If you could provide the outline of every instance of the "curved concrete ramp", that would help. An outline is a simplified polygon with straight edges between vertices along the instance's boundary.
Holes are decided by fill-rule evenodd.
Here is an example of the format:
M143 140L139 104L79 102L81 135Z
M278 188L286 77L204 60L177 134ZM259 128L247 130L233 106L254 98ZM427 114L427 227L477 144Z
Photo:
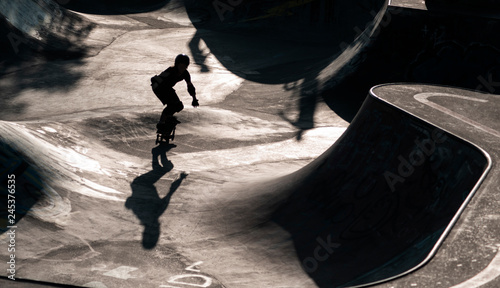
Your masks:
M1 28L8 27L3 31L9 31L3 35L1 40L5 47L12 48L5 51L12 59L21 55L26 58L30 55L25 51L27 47L32 51L42 52L46 55L56 58L78 57L84 55L86 49L84 41L95 27L95 24L89 21L84 17L68 11L58 5L57 1L45 0L36 1L28 0L21 0L17 1L4 1L0 2Z
M0 140L7 150L1 160L3 178L18 173L16 198L33 200L15 202L20 206L13 213L16 230L12 232L4 220L0 242L9 246L10 237L15 237L15 250L0 249L0 259L15 256L15 262L1 267L13 268L2 275L6 285L33 283L95 287L271 287L278 284L289 287L307 287L316 285L301 268L285 230L251 211L281 196L262 199L258 188L263 180L279 178L304 166L328 148L344 132L346 123L331 113L326 105L317 103L317 76L321 74L323 80L335 74L335 69L325 69L343 50L342 41L360 46L367 43L353 41L358 32L354 28L370 33L379 19L373 19L387 1L336 1L334 6L328 1L268 1L263 10L258 1L247 1L233 10L239 13L251 8L251 18L265 12L265 18L245 22L241 29L216 17L214 23L199 21L204 14L188 4L201 5L211 13L216 13L212 1L167 1L169 5L147 12L130 15L78 14L78 18L94 27L89 35L82 34L75 47L87 49L81 58L18 63L18 55L14 50L12 70L4 70L0 79L2 111L0 126ZM202 106L198 109L187 108L178 115L182 125L177 131L176 146L154 146L155 126L162 108L150 89L149 78L165 69L179 50L188 51L193 60L190 70ZM43 11L40 18L57 19L59 8L52 10L43 5L56 3L46 0L10 2L3 15L20 15L24 3L33 11ZM312 37L285 25L295 21L294 15L299 15L306 31L314 32L316 26L328 20L329 28L319 32L324 36L333 31L330 45L317 46L303 40ZM21 40L25 39L18 28L25 24L35 31L41 27L32 14L26 14L8 28ZM290 29L286 35L260 34L270 23L280 31ZM43 29L51 36L51 28L69 33L71 26L56 27L57 20ZM26 184L37 180L41 186L38 200ZM334 67L339 68L358 51L352 48ZM12 164L19 158L29 165L25 171ZM188 95L180 86L177 91L184 102ZM233 200L249 200L242 206L230 205ZM1 197L7 201L9 190L2 186ZM26 43L12 46L8 41L7 49L24 48ZM243 217L244 223L233 223L237 217ZM341 9L349 12L327 16L329 12L340 13ZM299 130L297 123L305 123L307 127ZM296 100L307 97L308 105ZM250 193L241 187L258 189ZM35 168L37 179L30 171Z
M251 0L228 1L222 0L184 0L185 10L197 31L188 45L196 63L206 70L205 63L206 53L198 48L205 44L223 65L231 72L248 80L260 83L273 84L301 85L303 90L319 92L323 89L325 82L335 77L340 78L339 71L367 45L383 17L388 1L381 0L373 1L360 0L356 1L331 1L317 0L297 1L281 0L273 1ZM253 49L253 53L242 53L249 48Z
M25 251L19 253L23 277L48 281L47 274L63 273L55 282L93 287L124 287L138 283L183 287L189 284L210 284L205 287L245 287L260 283L267 287L279 281L275 274L264 275L255 265L274 269L298 282L298 287L312 287L301 275L301 269L320 287L348 287L369 285L404 275L431 261L416 272L380 287L411 287L416 283L428 287L442 281L452 284L467 283L468 276L473 283L488 283L496 277L481 275L494 268L485 267L494 255L483 254L496 242L490 233L476 226L477 220L468 215L456 229L451 230L463 210L478 211L478 201L471 209L466 206L476 192L482 202L493 203L496 196L492 187L499 178L496 172L485 175L498 156L496 124L487 124L488 117L459 113L465 103L473 103L476 110L495 111L494 97L469 91L440 87L405 84L376 87L347 131L333 146L314 162L289 176L262 183L254 178L235 184L220 186L221 191L207 195L199 187L213 191L214 172L202 173L193 168L188 178L181 170L197 158L169 154L170 147L157 153L156 169L153 153L153 170L130 166L138 159L127 158L94 142L82 141L76 132L56 123L2 124L3 143L25 151L24 161L37 165L47 178L58 191L46 196L31 213L30 219L17 222L18 231L27 231L42 243L28 242L22 232L17 239ZM133 212L141 222L152 224L149 211L159 193L158 205L173 205L162 218L168 226L130 239L136 229L124 207ZM476 267L468 268L459 279L453 269L443 263L475 260L476 253L485 256ZM114 189L90 181L96 172L111 176ZM19 173L19 185L26 174L31 180L42 182L11 165L6 174ZM11 148L4 155L4 163L16 164L12 157L20 154ZM130 183L117 175L133 175L142 170ZM481 148L465 140L479 138ZM214 177L239 175L220 171ZM237 273L259 276L251 281ZM132 194L116 190L126 189L131 184ZM162 265L162 269L152 266L151 259ZM225 261L215 263L212 259L218 255ZM92 147L92 151L81 154L84 147ZM434 123L421 119L426 117L437 119ZM446 237L450 232L455 233L450 241ZM53 247L48 240L56 241L58 247ZM286 262L276 266L276 258ZM242 252L247 260L237 259ZM285 233L273 223L287 229ZM74 144L63 148L60 143ZM196 235L183 234L194 230ZM77 277L69 281L63 277ZM451 256L460 252L458 259Z
M417 102L412 97L415 92L406 86L421 88L415 85L389 86L375 87L346 132L332 147L313 163L284 181L291 182L291 196L274 215L272 219L291 233L297 253L303 267L320 287L347 287L365 285L383 281L408 273L425 264L434 254L475 192L490 164L488 154L476 146L392 104L385 99L387 92L405 102ZM441 92L440 88L425 87L424 90Z
M500 40L496 37L492 37L489 31L496 31L500 29L500 21L493 9L478 12L468 6L465 11L459 12L454 10L458 4L473 1L440 1L449 3L436 10L432 4L439 1L417 1L393 0L372 37L369 47L357 56L362 60L354 62L355 68L350 70L347 76L340 82L332 79L327 94L333 103L331 107L335 111L339 110L335 104L342 101L333 101L341 97L345 101L354 98L364 99L368 90L374 86L385 83L405 82L452 86L495 94L499 94L498 86L500 58Z
M366 97L370 82L388 78L379 64L388 57L373 57L381 46L371 45L382 19L384 1L145 1L154 5L127 15L116 15L117 1L107 1L104 13L78 15L96 27L85 41L95 53L79 59L22 64L0 78L2 112L0 126L1 164L4 183L16 174L16 211L0 210L4 219L0 239L0 259L15 258L15 263L6 263L1 285L25 287L32 283L47 286L121 287L327 287L377 285L381 287L463 287L496 286L499 273L498 192L498 101L491 95L450 88L408 84L375 87L350 127L340 118L345 98ZM149 88L149 78L166 68L179 50L188 51L194 62L189 68L202 105L197 109L185 108L179 115L180 123L174 145L154 146L155 126L162 108ZM402 13L389 25L392 30L414 13ZM178 93L186 105L191 99L181 86ZM404 67L409 53L393 59ZM6 201L11 193L6 184L0 191ZM339 100L325 104L320 97ZM9 223L9 215L16 215L14 223Z
M449 224L443 224L443 235L449 234L440 247L435 247L429 252L435 256L423 267L407 276L380 286L383 287L436 287L441 285L447 287L498 287L498 251L497 246L499 233L494 215L498 209L498 161L499 117L497 112L499 108L498 96L475 91L441 86L406 84L397 85L383 85L372 90L372 94L396 107L422 119L434 126L456 136L450 139L457 139L465 149L472 149L481 157L467 160L462 165L458 164L461 160L465 160L467 156L461 153L453 154L453 150L448 147L445 153L454 158L447 158L457 171L453 179L457 181L467 181L465 175L472 175L475 164L484 165L485 172L477 183L469 183L470 192L462 189L465 185L449 190L455 182L443 183L441 191L447 191L465 201L461 204L457 202L455 207L460 207L454 215L452 210L448 210L448 219L452 219ZM453 203L446 203L446 208L451 208ZM450 226L456 221L455 227ZM459 196L454 194L464 192Z

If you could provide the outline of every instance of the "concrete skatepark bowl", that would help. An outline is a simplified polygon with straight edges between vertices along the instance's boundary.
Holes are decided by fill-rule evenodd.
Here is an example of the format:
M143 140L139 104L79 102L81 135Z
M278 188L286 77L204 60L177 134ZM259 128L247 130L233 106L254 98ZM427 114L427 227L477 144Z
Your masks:
M497 84L500 45L494 36L500 21L481 10L450 12L444 1L390 1L259 0L221 1L99 0L83 1L21 0L1 2L0 125L2 188L0 258L5 260L0 287L401 287L495 287L499 286L498 169L500 126ZM170 66L178 53L187 53L192 61L189 69L202 106L193 109L183 82L175 87L186 108L176 115L180 121L174 141L168 145L155 145L155 125L163 108L149 87L149 78Z

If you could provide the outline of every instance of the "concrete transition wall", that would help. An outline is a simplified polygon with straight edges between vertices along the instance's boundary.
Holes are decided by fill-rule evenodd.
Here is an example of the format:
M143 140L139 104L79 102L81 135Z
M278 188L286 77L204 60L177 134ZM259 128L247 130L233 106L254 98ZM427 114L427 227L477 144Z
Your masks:
M18 0L14 1L0 1L0 18L9 24L10 32L6 35L1 35L6 37L10 43L16 54L22 44L41 50L48 50L73 51L82 49L81 45L82 41L90 32L93 29L94 25L81 16L61 8L55 1L47 0Z
M446 230L487 167L488 159L474 146L415 117L373 97L368 97L354 120L341 138L323 155L309 166L291 177L291 196L275 214L274 220L290 232L303 268L316 282L320 287L339 287L361 285L384 280L404 273L426 262L434 248L439 246Z
M295 41L308 41L312 43L340 42L345 41L350 44L358 34L370 25L379 12L387 5L387 0L357 0L353 1L331 0L275 0L271 1L265 0L240 0L236 1L220 0L183 0L187 11L195 26L199 29L217 29L243 32L247 29L253 33L258 32L262 38L268 35L273 38L278 37Z

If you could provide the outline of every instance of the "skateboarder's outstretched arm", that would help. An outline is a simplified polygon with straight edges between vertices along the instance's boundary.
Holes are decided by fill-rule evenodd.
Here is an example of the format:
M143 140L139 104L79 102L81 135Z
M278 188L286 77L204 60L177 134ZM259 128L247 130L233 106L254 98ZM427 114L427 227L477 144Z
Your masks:
M199 105L198 101L196 97L196 90L194 86L191 81L190 75L188 73L187 76L185 79L185 80L187 84L188 93L192 96L193 99L192 104L193 107L198 107Z

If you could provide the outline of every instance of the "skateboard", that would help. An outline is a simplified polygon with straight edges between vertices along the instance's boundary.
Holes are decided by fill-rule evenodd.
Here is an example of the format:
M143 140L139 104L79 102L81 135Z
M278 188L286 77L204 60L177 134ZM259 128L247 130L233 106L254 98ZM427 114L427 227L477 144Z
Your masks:
M174 141L176 127L180 122L174 118L170 119L163 124L157 124L157 132L156 144L160 144L164 143L168 144L170 140Z

